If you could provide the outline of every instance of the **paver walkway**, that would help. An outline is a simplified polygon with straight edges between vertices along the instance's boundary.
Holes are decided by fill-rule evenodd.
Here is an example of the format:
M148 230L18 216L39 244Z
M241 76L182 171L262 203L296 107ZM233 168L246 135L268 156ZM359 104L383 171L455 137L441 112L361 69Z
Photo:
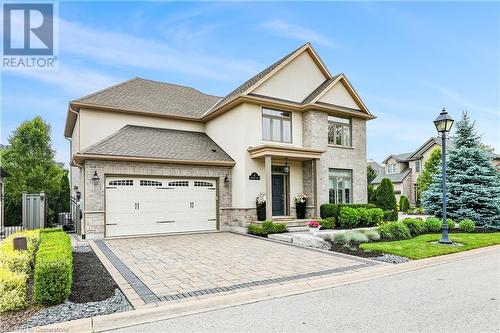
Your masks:
M177 300L194 297L200 298L219 293L230 293L248 289L264 288L272 284L284 284L290 281L301 279L307 280L320 276L350 272L377 264L372 261L330 253L321 252L236 234L235 233L214 233L104 240L95 242L98 246L125 279L146 303Z

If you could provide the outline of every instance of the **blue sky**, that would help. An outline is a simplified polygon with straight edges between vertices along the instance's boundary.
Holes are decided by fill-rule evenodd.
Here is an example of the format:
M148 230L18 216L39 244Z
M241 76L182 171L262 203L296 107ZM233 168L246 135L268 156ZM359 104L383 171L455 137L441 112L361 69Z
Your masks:
M485 142L500 151L500 3L431 2L413 3L382 2L259 3L113 2L60 2L59 7L60 21L59 25L60 63L58 71L2 72L1 103L1 141L5 144L10 133L22 121L41 114L52 126L52 134L57 160L67 162L69 153L68 142L62 137L68 101L135 76L191 86L209 94L224 95L251 76L305 42L310 40L332 73L344 72L376 118L367 125L368 157L381 161L390 153L401 153L413 150L435 133L432 122L444 105L456 120L463 110L468 110Z

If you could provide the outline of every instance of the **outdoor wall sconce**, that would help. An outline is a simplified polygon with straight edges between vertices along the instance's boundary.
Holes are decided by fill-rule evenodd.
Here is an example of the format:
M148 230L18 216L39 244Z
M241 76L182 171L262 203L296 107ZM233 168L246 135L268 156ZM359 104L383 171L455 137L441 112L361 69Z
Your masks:
M285 160L285 163L283 167L283 173L288 174L289 172L289 168L287 160L287 157Z
M230 183L229 178L227 174L224 178L224 186L227 187L229 186L229 181Z
M91 179L94 185L98 185L100 179L97 173L97 171L95 171L94 174Z

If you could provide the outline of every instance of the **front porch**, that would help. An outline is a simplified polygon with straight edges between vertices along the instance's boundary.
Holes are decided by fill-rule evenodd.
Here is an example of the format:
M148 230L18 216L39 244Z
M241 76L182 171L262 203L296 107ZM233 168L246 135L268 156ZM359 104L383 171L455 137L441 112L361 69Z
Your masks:
M320 174L319 161L321 155L326 151L320 149L286 146L282 146L266 144L256 147L249 148L248 151L252 159L264 159L264 168L266 204L266 219L271 219L278 222L284 223L291 227L300 227L305 226L308 220L307 218L316 217L320 216L320 204L318 199ZM308 198L306 209L306 219L297 219L294 198L297 193L290 193L290 184L294 181L293 177L301 177L300 181L302 182L301 192L306 194ZM291 172L291 163L298 163L302 164L299 170L302 169L302 173Z

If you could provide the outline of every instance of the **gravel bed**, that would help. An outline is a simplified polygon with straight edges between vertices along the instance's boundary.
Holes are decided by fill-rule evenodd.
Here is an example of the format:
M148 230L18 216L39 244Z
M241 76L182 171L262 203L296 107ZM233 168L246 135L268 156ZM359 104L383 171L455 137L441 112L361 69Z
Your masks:
M383 262L395 264L398 264L410 261L410 259L409 258L396 255L392 254L383 254L383 255L376 257L372 257L371 259Z
M79 319L99 315L103 315L118 312L127 311L133 309L122 292L116 288L113 296L103 301L83 303L74 303L70 301L67 301L61 304L45 308L37 312L23 323L18 329L26 329L38 326L51 324L66 321Z

